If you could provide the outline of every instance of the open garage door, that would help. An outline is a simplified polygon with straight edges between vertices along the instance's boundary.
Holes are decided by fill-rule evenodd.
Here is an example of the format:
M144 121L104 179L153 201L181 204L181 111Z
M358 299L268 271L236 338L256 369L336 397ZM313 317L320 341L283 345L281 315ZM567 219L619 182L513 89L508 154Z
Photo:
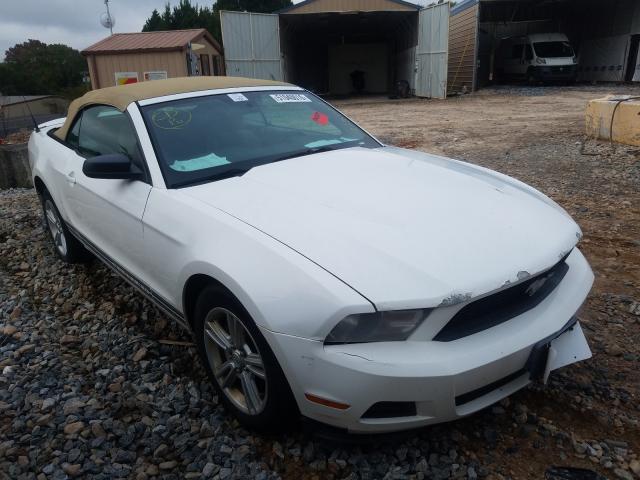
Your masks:
M268 14L227 11L220 12L225 62L227 75L282 81L283 73L280 45L279 24L279 16L275 14Z
M446 98L447 84L448 54L449 24L450 6L448 2L424 8L419 12L418 41L416 56L417 71L416 75L415 92L417 96L432 98Z

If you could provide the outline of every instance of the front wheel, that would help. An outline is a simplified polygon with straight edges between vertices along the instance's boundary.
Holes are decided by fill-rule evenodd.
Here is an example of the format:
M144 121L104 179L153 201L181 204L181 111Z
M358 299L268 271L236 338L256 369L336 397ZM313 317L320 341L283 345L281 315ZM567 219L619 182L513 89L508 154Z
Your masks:
M208 373L225 407L233 413L243 425L260 430L280 430L298 419L299 413L285 376L268 344L248 314L236 299L219 287L211 286L204 289L197 299L194 315L194 327L198 348Z

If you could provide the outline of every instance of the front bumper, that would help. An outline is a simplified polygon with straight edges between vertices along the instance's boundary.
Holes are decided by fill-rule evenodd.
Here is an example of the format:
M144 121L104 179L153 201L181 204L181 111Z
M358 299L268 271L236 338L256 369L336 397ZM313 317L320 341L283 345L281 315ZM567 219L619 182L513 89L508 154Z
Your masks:
M549 342L559 334L583 303L593 283L593 274L585 258L576 248L566 260L569 269L563 280L549 296L533 309L502 324L460 339L448 342L414 341L325 346L322 342L261 330L274 350L289 381L303 416L354 432L380 432L402 430L455 419L480 410L519 390L531 382L530 363L532 352L541 341ZM364 414L377 402L415 402L415 415L385 418L363 418ZM339 410L313 403L305 398L305 393L347 404L350 408ZM581 339L588 352L580 326L576 325L563 335L572 335L571 341L558 342L558 348L572 348ZM560 352L564 358L571 357L572 352Z
M538 66L532 67L533 77L540 81L574 81L577 76L577 67L574 65L566 65L562 66Z

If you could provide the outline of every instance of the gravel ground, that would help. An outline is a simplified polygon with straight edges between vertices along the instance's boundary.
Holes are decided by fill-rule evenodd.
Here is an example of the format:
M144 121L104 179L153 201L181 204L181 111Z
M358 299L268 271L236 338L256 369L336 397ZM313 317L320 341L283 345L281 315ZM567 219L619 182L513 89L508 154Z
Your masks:
M532 386L491 408L460 421L398 435L357 439L324 439L313 430L303 428L275 437L258 436L239 427L218 404L188 337L101 264L68 267L56 259L44 233L37 199L32 190L0 191L0 478L23 479L106 478L397 479L451 478L540 479L551 465L589 468L610 479L640 479L640 429L638 425L640 405L640 149L586 140L582 134L582 114L585 100L605 94L601 87L575 87L568 89L513 88L489 90L444 102L413 100L394 102L376 100L339 102L339 107L389 143L445 154L495 168L534 185L561 203L580 223L585 233L582 247L596 271L597 283L581 317L595 358L555 373L547 387Z

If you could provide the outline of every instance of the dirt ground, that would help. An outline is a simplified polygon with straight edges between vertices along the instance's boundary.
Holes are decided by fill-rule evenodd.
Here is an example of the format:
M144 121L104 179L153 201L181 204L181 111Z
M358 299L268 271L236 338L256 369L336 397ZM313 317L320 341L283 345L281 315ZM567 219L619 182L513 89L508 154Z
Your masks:
M624 438L636 453L640 452L639 416L640 410L640 230L640 147L631 147L587 139L584 134L584 110L588 100L602 97L609 93L640 94L640 88L625 86L582 86L566 88L542 87L535 88L507 87L484 90L474 94L445 100L398 100L371 99L336 102L336 106L385 143L461 159L502 172L534 186L563 206L579 223L585 234L580 246L590 262L596 275L595 285L581 316L594 356L591 360L565 370L560 381L543 390L529 390L517 395L518 399L539 415L549 418L563 429L584 439ZM517 452L501 458L505 469L516 473L515 478L542 478L542 467L548 466L558 452L524 445Z

